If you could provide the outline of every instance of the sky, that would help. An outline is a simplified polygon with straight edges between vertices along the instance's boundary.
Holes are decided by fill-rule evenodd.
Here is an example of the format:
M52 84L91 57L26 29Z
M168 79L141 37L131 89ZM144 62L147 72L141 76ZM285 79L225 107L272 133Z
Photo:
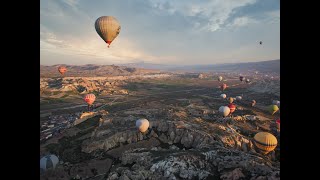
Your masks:
M196 65L262 61L280 59L280 0L40 0L40 63L44 65L65 64L75 65L94 64L112 64L135 63L141 62L158 64L177 65ZM109 48L96 32L94 25L96 19L102 16L114 16L119 22L121 26L121 31ZM264 42L261 46L258 41Z

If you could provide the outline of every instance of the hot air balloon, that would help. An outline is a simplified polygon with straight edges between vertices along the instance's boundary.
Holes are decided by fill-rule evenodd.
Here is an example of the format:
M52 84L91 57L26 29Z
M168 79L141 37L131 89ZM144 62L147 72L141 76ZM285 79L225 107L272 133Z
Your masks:
M275 136L267 132L258 132L254 137L254 141L253 139L254 144L258 151L259 151L263 154L266 154L275 149L277 145L277 140Z
M260 41L259 44L262 45L262 41Z
M221 94L220 97L222 97L224 100L226 98L226 94Z
M227 86L224 82L223 85L222 83L220 87L223 92L227 87Z
M238 101L242 100L242 97L240 96L236 96L236 100Z
M280 105L280 101L276 100L274 100L273 99L272 104L275 105L279 106Z
M136 122L136 127L137 127L139 131L143 133L147 131L149 127L149 121L146 119L138 119Z
M239 78L241 82L245 80L246 79L242 76L239 77Z
M233 103L234 99L235 98L229 97L228 101L229 99L229 103Z
M250 79L246 79L246 83L249 83L250 81Z
M121 27L119 23L115 17L111 16L100 16L95 22L95 27L96 31L99 35L108 45L109 48L110 46L110 45L112 42L118 35L120 33Z
M279 109L277 105L270 105L268 111L269 109L269 111L272 115L278 111Z
M223 76L219 76L218 79L218 81L222 81L223 78L221 77Z
M234 104L230 103L228 106L230 110L231 115L236 109L236 106Z
M49 155L42 157L40 160L40 169L43 171L45 171L49 169L55 169L56 166L59 162L59 160L57 156L53 155Z
M255 71L255 74L258 74L258 71Z
M251 105L252 107L255 106L256 102L255 100L252 100Z
M97 97L93 94L87 94L84 99L85 101L88 105L88 109L90 112L90 105L91 107L94 102L96 98Z
M278 129L280 130L280 118L276 120L276 124Z
M224 117L228 116L230 113L230 108L227 106L221 106L219 109L219 113Z
M65 75L64 74L67 70L67 68L63 66L60 66L58 69L58 70L61 75Z

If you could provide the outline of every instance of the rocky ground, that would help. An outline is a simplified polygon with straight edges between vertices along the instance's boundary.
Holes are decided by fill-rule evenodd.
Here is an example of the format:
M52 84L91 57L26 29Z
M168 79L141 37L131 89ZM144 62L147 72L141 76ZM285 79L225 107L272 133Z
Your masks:
M219 98L220 91L206 90L165 94L139 100L139 103L133 102L116 105L112 108L106 109L110 113L99 113L99 123L90 126L78 125L68 130L78 132L60 139L58 144L52 144L45 148L47 152L57 154L62 161L58 167L41 175L41 179L77 179L104 180L119 179L123 180L148 179L242 179L263 180L280 179L280 134L274 130L274 119L279 116L279 112L273 116L269 115L265 108L274 98L280 98L277 91L269 93L262 92L262 88L276 87L278 82L272 82L273 86L268 82L243 86L230 88L226 94L232 96L243 94L243 101L235 101L237 109L231 117L223 118L218 114L218 107L228 102ZM256 133L262 131L270 132L278 137L278 147L267 155L260 154L253 145L252 138ZM139 133L135 127L135 121L142 116L150 121L150 129L145 133ZM250 107L249 102L253 97L257 102L257 107Z

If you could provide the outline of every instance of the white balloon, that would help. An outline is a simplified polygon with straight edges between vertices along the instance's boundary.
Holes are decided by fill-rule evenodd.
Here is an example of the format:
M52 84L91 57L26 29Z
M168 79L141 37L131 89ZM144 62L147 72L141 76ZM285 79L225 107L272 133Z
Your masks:
M236 96L236 100L240 101L241 99L242 101L242 97L240 96Z
M146 119L138 119L136 122L136 126L139 130L139 131L143 133L144 132L148 130L149 126L150 125L148 120Z
M229 115L230 113L230 108L227 106L221 106L219 109L219 113L225 117Z
M222 97L224 100L226 98L226 94L221 94L220 97Z

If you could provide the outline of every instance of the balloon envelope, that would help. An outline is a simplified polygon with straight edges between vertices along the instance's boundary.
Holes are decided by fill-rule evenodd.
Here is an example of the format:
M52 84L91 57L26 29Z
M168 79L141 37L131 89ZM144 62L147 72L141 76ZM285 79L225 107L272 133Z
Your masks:
M226 94L221 94L220 97L222 97L224 100L226 98Z
M220 87L222 91L226 89L227 86L224 82Z
M235 98L229 97L228 101L229 99L229 103L233 103L234 99Z
M269 107L269 111L272 115L278 111L279 109L277 105L270 105Z
M63 66L60 66L58 69L59 73L63 75L64 75L64 74L67 70L67 68Z
M58 157L54 155L49 155L42 157L40 160L40 168L45 171L48 169L55 169L55 168L59 161Z
M252 100L251 105L252 107L255 106L256 102L255 100Z
M87 94L84 99L85 101L88 105L92 105L94 102L96 98L97 97L93 94Z
M143 133L144 132L148 130L149 126L150 125L148 120L146 119L138 119L136 122L136 126L139 130L139 131Z
M120 32L121 28L120 24L115 17L111 16L100 16L95 22L95 27L96 31L101 38L108 44L110 45L115 38L117 37Z
M230 110L230 113L232 113L236 110L236 106L234 104L230 103L228 106Z
M264 154L266 154L271 151L275 149L277 145L277 140L275 136L267 132L258 132L254 137L254 143L256 148L258 148L258 150Z
M219 109L219 113L223 116L225 117L229 115L230 113L230 108L227 106L221 106Z
M223 78L221 77L223 76L219 76L218 79L218 81L222 81Z
M239 101L243 98L240 96L236 96L236 100Z

